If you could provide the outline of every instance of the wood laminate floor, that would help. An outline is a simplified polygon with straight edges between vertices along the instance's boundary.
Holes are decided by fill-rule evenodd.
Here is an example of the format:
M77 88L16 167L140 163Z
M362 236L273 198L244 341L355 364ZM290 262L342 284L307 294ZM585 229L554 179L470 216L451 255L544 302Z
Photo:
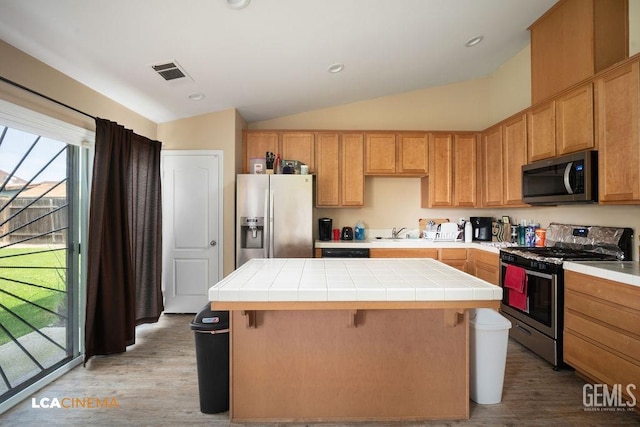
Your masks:
M0 425L30 426L34 425L97 426L229 426L228 413L209 415L200 413L197 380L194 338L189 326L192 315L162 315L158 324L138 327L136 344L120 355L95 357L85 367L79 366L0 416ZM640 426L640 414L633 411L586 411L583 405L583 381L570 370L554 371L551 366L515 342L510 341L509 345L502 403L492 405L470 404L470 419L465 421L414 423L352 423L351 426L400 426L439 425L490 426L536 426L559 425L582 426ZM65 397L82 398L115 399L118 406L109 408L38 409L32 407L32 398L40 399L44 397L61 399Z

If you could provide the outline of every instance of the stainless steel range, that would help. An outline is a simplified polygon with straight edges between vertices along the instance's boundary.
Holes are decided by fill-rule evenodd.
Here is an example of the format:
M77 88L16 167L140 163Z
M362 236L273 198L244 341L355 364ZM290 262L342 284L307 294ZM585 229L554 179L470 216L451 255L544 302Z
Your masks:
M501 268L500 284L503 288L503 299L500 310L513 324L509 334L514 339L551 363L556 369L563 364L562 349L563 337L564 282L563 261L612 260L631 259L633 236L633 230L629 228L582 226L552 223L546 230L546 247L514 247L504 248L500 250Z

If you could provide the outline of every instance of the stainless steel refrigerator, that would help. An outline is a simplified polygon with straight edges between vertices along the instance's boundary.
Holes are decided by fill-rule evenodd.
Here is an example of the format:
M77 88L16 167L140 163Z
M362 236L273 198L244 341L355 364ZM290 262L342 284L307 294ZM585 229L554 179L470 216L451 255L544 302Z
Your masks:
M275 175L257 174L239 174L237 178L236 203L236 268L253 258L309 258L313 256L313 227L312 223L313 207L313 175L279 174Z

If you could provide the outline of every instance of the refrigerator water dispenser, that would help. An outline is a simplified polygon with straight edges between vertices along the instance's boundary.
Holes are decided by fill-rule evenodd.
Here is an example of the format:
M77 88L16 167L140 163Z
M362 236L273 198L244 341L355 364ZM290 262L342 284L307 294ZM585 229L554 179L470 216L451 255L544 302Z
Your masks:
M240 225L241 231L241 248L258 249L264 248L264 217L241 217Z

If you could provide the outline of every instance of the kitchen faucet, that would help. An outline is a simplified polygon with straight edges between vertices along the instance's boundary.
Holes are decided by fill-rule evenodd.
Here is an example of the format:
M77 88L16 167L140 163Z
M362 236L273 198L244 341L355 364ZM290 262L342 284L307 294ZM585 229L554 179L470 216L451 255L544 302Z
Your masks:
M398 230L397 231L395 227L392 230L392 237L393 239L397 239L399 234L404 230L407 228L405 227L403 227Z

